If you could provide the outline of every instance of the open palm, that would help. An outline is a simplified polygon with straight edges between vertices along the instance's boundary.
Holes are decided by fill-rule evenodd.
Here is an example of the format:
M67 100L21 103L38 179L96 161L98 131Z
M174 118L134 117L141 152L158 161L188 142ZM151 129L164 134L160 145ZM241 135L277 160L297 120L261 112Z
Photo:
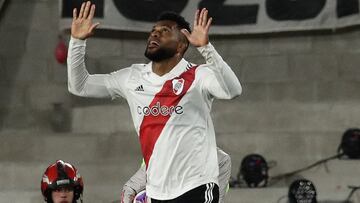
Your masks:
M79 39L85 39L93 35L95 28L100 24L98 23L93 23L92 21L94 16L95 10L95 4L91 5L91 1L89 1L85 3L82 3L80 11L78 15L77 16L77 11L76 7L73 11L73 19L71 27L71 33L72 37Z
M191 44L196 47L204 46L204 45L208 44L209 40L208 34L212 20L212 17L208 18L208 10L204 7L201 11L197 10L195 14L194 25L193 31L190 33L185 29L180 30L182 31L182 32L187 38L190 43Z

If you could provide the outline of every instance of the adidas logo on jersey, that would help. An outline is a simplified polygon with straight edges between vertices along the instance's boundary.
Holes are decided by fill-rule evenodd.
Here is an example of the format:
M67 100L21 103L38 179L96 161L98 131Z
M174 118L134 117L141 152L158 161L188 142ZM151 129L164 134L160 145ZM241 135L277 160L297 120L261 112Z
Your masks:
M138 86L136 89L135 87L135 91L144 91L143 85Z

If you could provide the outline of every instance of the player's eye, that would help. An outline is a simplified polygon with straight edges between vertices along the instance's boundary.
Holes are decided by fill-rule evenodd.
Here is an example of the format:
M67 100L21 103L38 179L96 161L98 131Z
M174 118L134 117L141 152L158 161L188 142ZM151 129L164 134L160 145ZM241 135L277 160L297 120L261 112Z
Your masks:
M162 27L160 31L163 33L169 33L171 30L167 27Z

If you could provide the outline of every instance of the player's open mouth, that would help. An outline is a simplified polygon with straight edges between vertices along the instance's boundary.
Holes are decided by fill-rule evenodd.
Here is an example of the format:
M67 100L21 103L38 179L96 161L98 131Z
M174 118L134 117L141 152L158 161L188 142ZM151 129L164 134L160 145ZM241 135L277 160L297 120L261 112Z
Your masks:
M151 48L159 47L160 46L158 42L154 41L150 41L148 47Z

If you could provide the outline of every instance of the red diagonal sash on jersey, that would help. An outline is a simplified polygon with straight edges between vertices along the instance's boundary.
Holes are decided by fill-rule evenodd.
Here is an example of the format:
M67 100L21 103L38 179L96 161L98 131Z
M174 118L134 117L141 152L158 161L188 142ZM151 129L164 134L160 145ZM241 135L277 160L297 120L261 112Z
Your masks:
M166 81L161 90L161 91L157 93L148 108L152 107L159 102L161 106L168 106L166 107L176 106L187 92L193 82L195 78L195 71L196 67L193 67L181 74L179 77ZM163 129L170 117L170 115L165 115L159 114L156 116L149 114L148 116L144 116L143 120L140 127L140 138L141 148L145 163L147 168L151 156L153 151L154 146ZM181 78L185 80L182 92L177 96L173 90L172 80L177 79L181 79Z

